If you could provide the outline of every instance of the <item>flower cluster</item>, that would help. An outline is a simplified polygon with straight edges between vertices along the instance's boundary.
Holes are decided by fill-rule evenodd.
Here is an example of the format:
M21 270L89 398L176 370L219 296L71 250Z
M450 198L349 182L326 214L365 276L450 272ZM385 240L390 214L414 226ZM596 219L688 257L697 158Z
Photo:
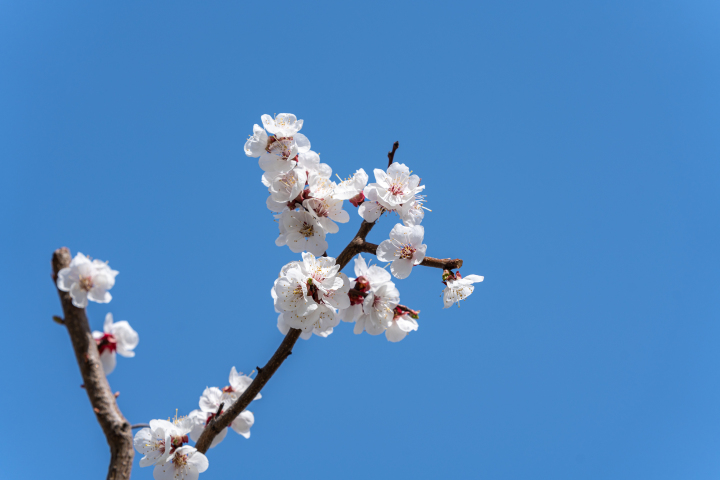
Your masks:
M366 186L363 192L366 200L358 211L366 222L375 222L384 212L396 212L407 226L419 225L424 217L424 211L428 209L423 206L425 197L419 193L426 187L419 185L421 179L417 175L413 175L406 165L399 163L392 163L386 172L380 169L374 169L376 182Z
M173 480L177 479L192 480L197 480L200 473L204 472L209 466L207 458L193 447L188 445L188 435L193 426L191 419L187 417L176 417L174 419L162 420L151 420L149 426L138 431L134 438L134 446L139 453L143 455L140 461L140 467L154 466L153 477L157 480Z
M351 280L352 286L349 292L350 306L339 311L339 317L346 322L355 322L354 333L359 334L365 331L372 335L378 335L384 332L388 340L394 342L400 341L411 331L418 329L417 318L417 313L408 309L399 307L399 292L391 280L391 275L384 269L376 265L368 266L361 254L355 260L354 270L357 277ZM413 316L408 315L411 311Z
M306 251L318 256L322 255L327 249L326 235L339 232L338 223L349 222L349 215L343 208L343 200L350 200L358 196L367 182L367 175L360 169L353 177L338 185L330 179L333 170L326 164L321 163L319 155L310 149L310 141L302 134L298 133L304 123L293 115L282 113L274 118L268 115L262 115L263 127L254 124L253 134L247 141L245 147L246 155L259 158L259 165L263 171L262 182L268 189L269 195L266 204L270 210L277 213L276 217L279 227L279 236L276 241L277 246L287 245L295 254Z
M192 428L190 432L190 438L194 441L198 440L204 429L215 416L221 413L239 399L242 394L252 382L252 378L236 371L235 367L232 367L229 377L229 385L221 389L217 387L207 387L200 398L199 403L200 408L190 412L189 417L192 422ZM252 412L245 410L228 426L236 432L246 438L250 438L250 429L254 423L254 416ZM215 437L210 447L212 448L219 444L225 437L228 429L225 429ZM253 400L261 399L260 393Z
M154 465L154 478L158 480L173 479L195 479L209 467L206 456L188 444L189 440L197 442L205 428L215 416L220 414L238 400L253 381L250 377L237 372L236 368L232 367L229 377L229 384L223 388L209 387L205 389L199 401L199 409L191 411L188 416L165 420L151 420L149 428L144 428L137 432L134 438L134 445L137 451L145 456L139 461L141 467ZM254 416L252 412L244 410L231 424L213 439L210 448L216 447L226 436L229 428L246 438L250 438L250 429L254 423ZM262 395L258 394L253 400L260 399Z
M350 305L349 292L349 279L339 271L340 267L335 264L335 259L330 257L316 257L311 253L303 253L301 262L291 262L283 267L271 290L276 312L279 314L277 324L280 331L285 335L291 327L302 330L301 338L308 339L313 333L322 337L328 336L339 322L336 310L346 308Z

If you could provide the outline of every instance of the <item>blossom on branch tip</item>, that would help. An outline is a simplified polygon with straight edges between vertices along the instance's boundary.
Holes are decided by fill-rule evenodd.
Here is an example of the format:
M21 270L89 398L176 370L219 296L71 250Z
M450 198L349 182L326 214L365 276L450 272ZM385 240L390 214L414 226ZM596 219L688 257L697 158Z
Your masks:
M419 225L407 227L397 223L390 232L390 239L382 242L377 249L377 258L382 261L387 262L392 262L391 269L392 274L397 278L402 279L407 278L410 274L413 266L421 263L425 257L427 245L422 244L424 233L424 227Z
M56 284L59 290L70 293L73 305L79 308L85 308L89 300L101 303L107 303L111 301L112 297L108 291L114 286L116 276L119 272L111 269L106 263L97 259L91 260L81 253L77 253L68 267L62 269L58 272Z
M103 332L93 331L92 335L96 342L103 370L106 376L110 374L114 369L116 365L116 353L126 357L135 357L134 348L139 344L139 337L136 331L131 327L127 321L121 321L113 323L113 317L110 312L106 316L103 327Z
M399 163L393 163L386 172L380 169L374 169L376 183L369 184L364 190L365 196L370 197L369 193L374 190L377 195L377 201L388 210L396 210L402 205L410 201L426 187L419 185L421 179L416 175L412 175L409 169L406 165Z
M484 276L474 275L469 275L463 278L458 271L455 275L446 271L443 276L447 287L443 291L443 296L444 308L449 308L454 304L464 300L472 294L474 290L474 283L482 282L484 280Z
M175 450L165 463L156 465L153 474L154 480L198 480L199 474L207 470L209 463L206 456L191 446L184 446Z

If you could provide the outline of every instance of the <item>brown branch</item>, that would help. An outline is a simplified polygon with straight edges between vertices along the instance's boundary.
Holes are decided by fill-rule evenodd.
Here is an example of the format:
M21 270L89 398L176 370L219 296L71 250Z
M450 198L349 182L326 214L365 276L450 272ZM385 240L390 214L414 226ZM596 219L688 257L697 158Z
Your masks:
M463 264L463 259L452 259L448 258L444 259L440 259L426 256L420 265L424 266L451 270L461 268ZM364 241L358 245L360 252L375 254L378 247L378 245Z
M111 458L107 476L108 480L130 479L134 455L131 425L124 417L120 411L102 368L96 343L92 336L85 310L73 306L70 294L57 289L64 313L64 322L71 340L75 354L89 399L110 448ZM58 272L69 265L71 261L70 251L64 247L55 251L52 259L53 281L56 281Z
M206 453L214 438L225 428L229 426L232 422L249 404L262 389L287 357L292 354L292 349L301 334L301 330L291 328L272 357L264 367L259 370L254 380L238 399L223 413L214 417L212 421L207 425L196 443L195 448L202 453Z
M399 146L399 142L397 141L395 142L394 142L392 150L388 153L388 168L390 167L393 162L394 158L394 155Z
M215 437L225 428L229 426L232 422L254 399L282 364L288 356L292 354L292 350L300 335L302 330L291 328L276 351L264 367L258 367L256 376L248 387L237 400L223 413L215 415L204 429L195 446L198 451L206 453ZM357 253L364 252L375 253L378 246L364 241L375 224L363 221L356 235L335 260L341 271ZM426 257L422 264L424 265L447 269L458 268L462 265L462 260L440 259ZM392 151L388 153L389 162L392 163L395 152L400 144L395 141Z
M365 238L376 223L370 223L363 220L363 221L357 234L339 255L336 260L336 264L340 266L340 270L342 270L356 254L362 252L362 247L365 243Z

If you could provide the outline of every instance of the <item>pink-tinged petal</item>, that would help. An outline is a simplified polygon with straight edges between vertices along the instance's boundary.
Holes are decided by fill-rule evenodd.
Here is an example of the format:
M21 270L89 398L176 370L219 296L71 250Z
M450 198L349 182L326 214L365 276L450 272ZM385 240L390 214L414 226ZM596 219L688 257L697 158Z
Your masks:
M401 279L407 278L410 274L412 270L413 261L408 259L397 259L392 262L391 268L391 272L396 278Z

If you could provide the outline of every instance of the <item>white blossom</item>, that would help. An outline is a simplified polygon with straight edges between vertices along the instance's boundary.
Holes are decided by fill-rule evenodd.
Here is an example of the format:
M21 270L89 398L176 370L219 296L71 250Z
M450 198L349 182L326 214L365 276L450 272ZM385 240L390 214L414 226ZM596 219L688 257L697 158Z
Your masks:
M413 266L421 263L425 257L427 245L422 244L424 233L424 227L419 225L407 227L397 223L390 232L390 239L382 242L377 249L377 258L382 261L388 262L392 262L391 269L392 274L397 278L402 279L407 278L410 274Z
M363 192L368 180L368 174L362 169L358 169L352 176L347 179L342 181L336 186L333 194L333 198L339 200L351 200L360 195L364 198ZM362 200L359 198L353 203L357 206L357 202Z
M132 329L127 321L120 321L113 324L113 317L111 313L107 313L103 327L103 332L93 331L92 335L96 342L100 357L101 362L105 375L109 375L114 369L116 365L116 353L126 357L135 357L134 348L139 344L139 337L136 331Z
M88 300L100 303L107 303L111 301L112 297L108 291L114 286L115 277L119 272L109 268L107 264L97 259L91 260L81 253L77 253L68 267L62 269L58 272L57 281L57 287L62 291L70 293L73 305L79 308L86 308Z
M334 222L347 223L350 218L348 213L342 209L343 205L343 201L330 198L312 198L303 201L303 205L307 211L313 215L326 233L337 233L340 227Z
M309 178L315 175L324 178L329 178L332 174L332 168L327 164L320 162L319 154L313 151L309 151L305 152L298 153L298 159L297 163L299 168L304 168Z
M378 335L391 326L394 314L394 308L399 304L399 292L392 282L381 284L378 288L369 291L363 302L363 314L355 321L354 333L359 334L365 331L372 335Z
M317 198L321 199L326 198L332 198L336 185L333 181L319 175L310 175L308 182L308 188L309 196L313 198Z
M303 124L302 120L297 120L293 114L280 114L274 118L268 115L262 115L262 121L265 129L273 135L269 137L264 129L258 125L254 125L253 134L245 144L245 154L251 157L259 157L259 165L266 172L286 172L292 169L296 164L297 156L310 150L310 141L302 134L298 133Z
M282 204L286 204L294 199L304 190L307 179L306 171L300 167L296 167L287 172L267 172L263 174L262 179L263 184L268 187L268 191L273 202Z
M280 234L276 242L277 246L287 245L291 251L298 253L306 251L318 256L323 254L327 250L328 245L325 239L325 232L313 215L305 211L290 211L289 209L282 212L279 219L280 227Z
M303 125L303 120L297 120L297 118L294 114L281 113L274 118L267 114L262 115L261 119L266 130L272 134L282 137L291 137L297 134Z
M393 319L391 326L385 330L385 334L388 341L394 342L398 342L405 338L410 331L416 331L418 328L418 322L408 314L396 315Z
M483 276L473 275L469 275L455 280L451 279L447 280L446 287L443 291L443 296L444 308L448 308L455 303L458 303L458 307L460 301L464 300L474 292L474 283L482 282L485 278Z
M205 455L190 446L184 446L175 450L174 454L163 464L157 464L153 472L153 476L155 480L198 480L199 474L207 470L209 463Z
M150 420L149 427L146 427L137 432L134 438L134 446L138 452L145 456L139 461L141 467L165 463L169 456L173 454L175 450L181 447L188 442L188 434L192 427L192 420L188 417L182 417L178 418L176 414L175 419L161 420Z
M276 310L280 315L278 319L278 328L285 335L290 327L303 330L306 340L313 333L326 337L339 322L336 309L349 307L349 299L347 293L349 289L349 281L344 274L339 273L339 267L332 257L316 257L310 253L303 253L303 261L290 263L284 267L271 292Z
M368 266L362 255L358 255L355 259L354 271L357 278L349 279L350 287L352 290L349 300L350 304L347 308L341 309L338 314L341 320L348 322L355 322L360 316L364 314L363 307L364 299L370 289L377 289L384 283L391 283L391 274L384 269L376 265Z
M398 213L403 222L407 226L419 225L424 218L425 210L430 210L422 204L425 202L425 195L415 195L415 197L408 202L402 205L398 211Z
M416 175L412 175L408 167L400 163L393 163L386 172L380 169L375 169L374 171L376 182L368 185L364 190L365 197L370 198L373 191L376 193L375 200L388 210L395 210L400 208L404 204L410 201L426 187L419 186L420 178Z

